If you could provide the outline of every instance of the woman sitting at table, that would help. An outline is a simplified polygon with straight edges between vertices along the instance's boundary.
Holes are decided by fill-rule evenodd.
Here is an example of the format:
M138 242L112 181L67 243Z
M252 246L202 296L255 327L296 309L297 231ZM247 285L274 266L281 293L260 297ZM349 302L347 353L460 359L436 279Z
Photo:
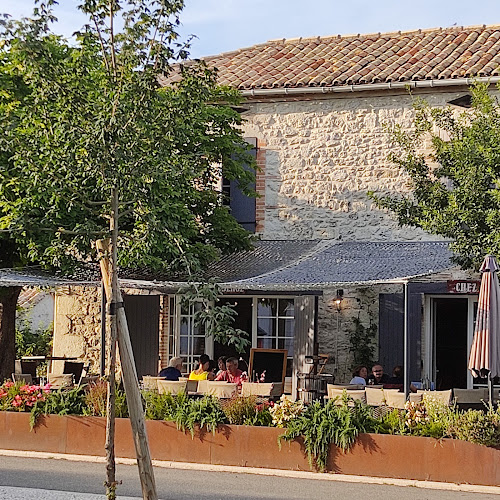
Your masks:
M208 355L204 354L200 356L198 368L192 371L189 376L189 380L214 380L214 373L209 371L210 363L210 359Z

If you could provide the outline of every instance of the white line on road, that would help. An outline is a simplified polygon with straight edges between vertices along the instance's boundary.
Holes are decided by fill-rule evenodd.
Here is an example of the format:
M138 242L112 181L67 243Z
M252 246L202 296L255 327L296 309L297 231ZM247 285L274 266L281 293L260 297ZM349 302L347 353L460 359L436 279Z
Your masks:
M191 470L238 473L306 479L310 480L331 481L402 486L411 486L421 488L439 490L457 491L500 495L500 487L467 484L463 484L379 477L347 475L341 474L285 470L205 464L152 460L154 467ZM0 450L0 456L6 456L47 459L57 459L73 461L96 463L105 463L105 457L82 455L77 455L15 450ZM116 458L116 463L127 465L136 465L136 459ZM100 500L103 496L95 496ZM1 495L0 500L4 500Z

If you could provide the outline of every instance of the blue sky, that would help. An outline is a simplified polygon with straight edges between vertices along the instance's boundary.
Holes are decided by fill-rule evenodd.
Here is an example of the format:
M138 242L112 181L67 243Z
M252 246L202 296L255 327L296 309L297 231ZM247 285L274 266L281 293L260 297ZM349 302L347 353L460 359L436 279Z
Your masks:
M196 34L191 51L193 57L212 55L264 42L271 39L322 36L341 34L384 32L422 28L447 27L455 25L500 24L500 0L421 0L414 2L398 0L258 0L185 0L186 6L181 16L182 25L181 32L184 36ZM78 0L60 0L60 5L56 12L60 22L54 30L68 36L87 21L77 10ZM16 17L31 14L34 0L0 0L0 12L7 12Z

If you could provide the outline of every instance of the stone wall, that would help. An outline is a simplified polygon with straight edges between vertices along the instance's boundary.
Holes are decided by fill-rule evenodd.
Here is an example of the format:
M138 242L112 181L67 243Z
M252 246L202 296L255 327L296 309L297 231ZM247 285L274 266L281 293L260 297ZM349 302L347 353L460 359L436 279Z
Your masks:
M319 300L318 329L319 353L330 355L330 359L324 371L326 373L332 373L335 377L336 382L347 383L352 377L351 373L353 361L353 357L350 351L350 334L355 328L354 319L358 319L364 327L369 327L371 323L378 326L379 312L379 293L401 293L403 285L397 284L378 285L343 288L344 295L338 312L335 304L336 290L327 289ZM378 328L374 340L374 360L378 355Z
M408 193L407 178L386 158L393 147L387 126L399 125L404 129L410 129L414 115L411 95L397 95L369 96L359 93L314 100L263 102L248 102L249 110L246 114L245 136L258 138L259 147L265 149L265 166L264 219L258 226L264 239L302 239L331 238L341 240L361 240L368 241L437 239L413 228L400 228L390 215L376 208L366 195L368 191L383 193ZM441 106L464 93L435 93L425 96L432 106Z
M53 356L68 356L77 357L91 363L91 371L98 374L100 368L101 310L101 292L100 287L80 287L70 286L57 288L55 296ZM62 372L62 362L54 362L52 368L53 372Z

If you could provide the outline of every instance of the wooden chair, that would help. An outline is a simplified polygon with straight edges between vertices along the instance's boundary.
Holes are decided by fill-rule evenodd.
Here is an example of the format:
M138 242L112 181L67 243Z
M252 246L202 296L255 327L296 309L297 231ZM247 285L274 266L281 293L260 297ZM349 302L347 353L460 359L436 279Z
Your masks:
M292 377L285 377L285 380L283 389L283 393L286 394L291 394L292 390Z
M245 397L252 396L256 396L271 397L274 387L274 383L260 383L242 382L242 386L241 395Z
M169 393L175 395L182 392L185 393L187 392L187 381L172 381L161 379L157 381L157 385L159 394L164 394Z
M228 399L238 394L238 385L234 383L230 383L223 381L207 381L207 389L206 393L213 395L221 399Z
M33 380L31 374L19 373L12 373L12 378L13 382L17 383L18 382L22 382L26 384L31 385Z
M62 374L48 373L48 383L50 384L50 388L55 390L72 387L74 384L73 374Z

